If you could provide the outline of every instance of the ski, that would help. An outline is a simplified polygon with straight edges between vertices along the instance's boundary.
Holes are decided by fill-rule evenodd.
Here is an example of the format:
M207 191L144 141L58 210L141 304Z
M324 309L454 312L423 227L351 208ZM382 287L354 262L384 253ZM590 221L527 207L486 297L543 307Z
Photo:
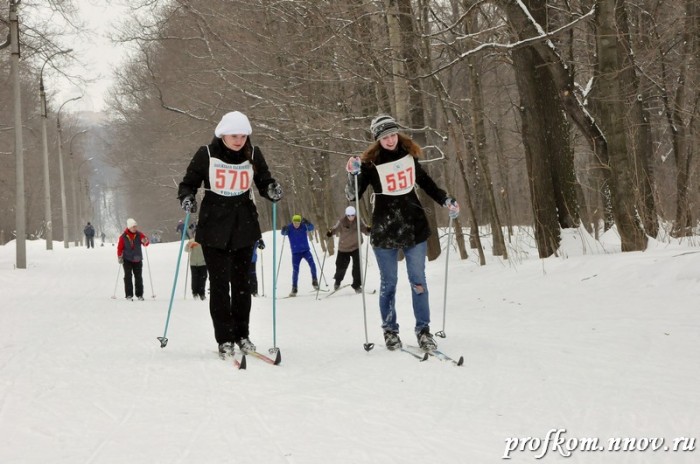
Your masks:
M252 356L261 360L269 364L275 365L279 365L281 362L281 352L278 348L274 359L256 351L247 351L246 354Z
M399 350L412 356L422 362L427 360L429 356L429 354L425 352L421 355L402 347Z
M409 345L408 348L420 351L426 353L426 355L434 357L442 361L450 362L457 366L462 366L464 361L463 356L461 356L456 360L443 352L437 349L425 351L418 347Z
M295 298L301 295L298 293L294 294L290 293L289 295L283 297L277 298L280 299ZM320 289L317 291L318 290L313 290L308 293L313 294L315 295L318 292L328 293L327 292L331 291L327 289Z
M341 285L338 289L335 289L329 292L330 293L323 298L327 298L339 291L345 288L350 286L352 284Z
M336 293L337 292L347 287L351 286L351 284L347 284L340 287L336 290L331 291L329 294L324 297L324 299L329 297ZM372 294L376 294L378 290L374 289L371 291L365 291L365 294L369 295ZM360 294L358 293L356 292L356 294Z

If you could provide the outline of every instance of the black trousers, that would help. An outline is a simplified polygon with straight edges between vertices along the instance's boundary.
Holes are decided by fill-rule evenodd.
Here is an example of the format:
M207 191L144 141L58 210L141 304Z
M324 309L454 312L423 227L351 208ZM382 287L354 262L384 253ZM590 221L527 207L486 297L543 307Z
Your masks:
M334 278L336 284L340 285L345 276L351 258L353 263L352 270L352 288L356 289L361 286L361 276L359 254L359 248L351 252L338 252L336 260L336 270Z
M89 248L94 248L94 237L92 236L86 236L86 247Z
M142 273L143 261L135 262L124 260L123 264L124 274L125 297L134 297L134 285L132 282L132 273L135 283L135 297L143 297L143 284Z
M249 322L251 303L251 296L249 284L249 270L252 258L252 246L234 250L222 250L206 246L202 247L209 274L210 290L210 311L217 343L234 342L249 336Z
M206 282L208 274L207 269L207 265L203 266L190 266L191 274L191 283L192 293L196 295L205 295Z

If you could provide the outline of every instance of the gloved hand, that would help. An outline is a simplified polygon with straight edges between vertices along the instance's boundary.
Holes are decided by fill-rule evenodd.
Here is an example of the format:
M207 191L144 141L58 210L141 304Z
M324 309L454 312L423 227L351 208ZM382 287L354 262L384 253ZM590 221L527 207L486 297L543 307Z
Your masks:
M188 195L183 198L183 199L181 203L181 206L184 211L191 213L195 213L197 210L197 203L195 197L192 195Z
M118 256L118 260L119 264L123 264L123 260L124 261L122 256Z
M357 175L360 173L361 169L361 161L359 156L354 156L349 159L346 166L346 171L352 175Z
M455 219L459 216L460 208L456 200L450 197L446 197L448 198L445 201L444 206L448 208L448 214L451 219Z
M258 244L257 248L260 250L264 250L265 248L265 244L263 240L261 238L258 242Z
M267 194L271 201L275 202L279 201L282 197L283 192L281 187L279 183L275 182L272 183L268 185Z
M326 234L326 237L330 238L333 235L332 230L329 229Z
M141 243L144 245L148 245L149 243L149 241L147 237L146 236L142 236L141 239Z
M288 235L288 226L286 225L281 228L281 234L284 236Z

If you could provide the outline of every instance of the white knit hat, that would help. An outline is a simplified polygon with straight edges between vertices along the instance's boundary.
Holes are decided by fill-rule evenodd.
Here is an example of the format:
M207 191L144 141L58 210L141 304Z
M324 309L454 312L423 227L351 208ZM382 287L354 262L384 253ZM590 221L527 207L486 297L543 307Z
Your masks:
M132 218L128 218L126 224L127 224L127 228L131 228L132 227L137 226L137 222Z
M356 209L352 206L348 206L345 210L345 215L348 216L352 216L356 215Z
M216 137L220 138L224 135L250 135L252 132L252 128L248 119L244 114L238 111L230 112L224 115L215 129L215 133Z

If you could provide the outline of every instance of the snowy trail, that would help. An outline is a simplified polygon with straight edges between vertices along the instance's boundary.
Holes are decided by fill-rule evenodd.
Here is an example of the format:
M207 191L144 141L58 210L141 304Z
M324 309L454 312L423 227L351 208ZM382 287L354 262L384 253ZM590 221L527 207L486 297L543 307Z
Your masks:
M364 350L362 297L349 292L315 300L315 294L277 301L277 345L283 350L281 367L251 359L245 372L216 356L207 302L183 299L183 281L176 290L166 349L160 348L177 256L178 243L152 245L148 250L156 300L125 302L120 278L116 299L112 299L117 268L114 247L43 250L43 242L28 242L28 270L13 271L14 247L0 247L0 284L4 299L0 317L0 464L235 463L249 464L479 463L501 462L508 437L543 437L551 429L566 428L568 437L700 437L700 400L696 392L700 381L700 315L690 302L700 298L700 256L690 246L662 244L643 253L622 254L598 250L582 256L580 244L566 249L568 257L540 261L522 252L515 261L481 266L451 257L446 338L437 341L449 355L465 355L463 368L433 359L421 363L405 354L388 352L383 346L376 295L366 295L369 341L377 345L370 353ZM568 459L550 452L541 462L688 464L697 462L697 453L609 452L575 452ZM272 255L270 246L264 252L267 297L253 298L250 335L262 353L272 346ZM402 339L413 345L410 294L402 267L397 298ZM435 331L442 324L442 261L427 264ZM289 255L284 254L280 274L279 294L290 289ZM536 452L513 452L511 462L532 462ZM300 292L312 291L307 268L302 265ZM368 288L378 281L376 265L370 258ZM146 296L151 289L146 272Z

